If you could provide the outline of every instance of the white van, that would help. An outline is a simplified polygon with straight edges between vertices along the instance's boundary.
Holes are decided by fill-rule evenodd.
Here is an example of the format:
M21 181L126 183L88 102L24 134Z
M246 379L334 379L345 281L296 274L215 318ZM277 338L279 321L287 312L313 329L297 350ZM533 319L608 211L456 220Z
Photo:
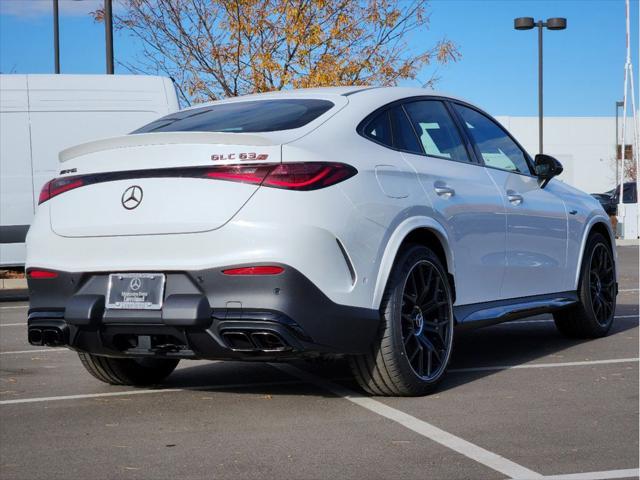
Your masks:
M25 259L24 240L33 216L41 187L47 181L59 174L58 152L71 146L97 139L125 134L159 117L179 109L175 88L169 78L153 76L115 75L30 75L0 75L0 266L23 266Z

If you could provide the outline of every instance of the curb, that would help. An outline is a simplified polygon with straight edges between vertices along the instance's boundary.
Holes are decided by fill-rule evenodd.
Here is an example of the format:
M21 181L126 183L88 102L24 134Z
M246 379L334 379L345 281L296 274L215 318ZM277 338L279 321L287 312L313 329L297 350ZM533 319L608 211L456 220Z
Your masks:
M28 288L26 279L0 279L0 290L25 290Z
M640 245L640 239L616 239L616 245L619 246L636 246Z
M26 279L0 279L0 301L24 301L29 299L27 283Z

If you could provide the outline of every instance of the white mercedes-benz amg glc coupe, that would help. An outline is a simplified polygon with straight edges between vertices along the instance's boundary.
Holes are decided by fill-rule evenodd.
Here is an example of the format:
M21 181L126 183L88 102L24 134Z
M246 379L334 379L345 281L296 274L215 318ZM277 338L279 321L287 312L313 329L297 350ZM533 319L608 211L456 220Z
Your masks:
M60 175L43 186L35 219L28 234L27 274L30 291L28 338L32 345L66 346L77 351L87 371L105 383L135 385L158 383L173 371L180 359L216 359L270 361L346 355L361 388L374 395L421 395L432 391L447 369L456 329L486 325L551 311L562 334L584 337L605 336L613 322L617 291L614 239L607 216L596 199L553 178L563 170L558 160L542 154L533 159L497 121L468 102L419 89L356 87L339 87L259 94L203 104L163 117L125 136L83 144L60 152Z

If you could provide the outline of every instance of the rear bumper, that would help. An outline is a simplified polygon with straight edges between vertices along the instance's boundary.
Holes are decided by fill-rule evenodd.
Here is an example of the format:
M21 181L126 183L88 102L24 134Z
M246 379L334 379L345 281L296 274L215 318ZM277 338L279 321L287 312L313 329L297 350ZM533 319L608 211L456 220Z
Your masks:
M269 276L226 276L218 269L183 272L167 272L163 309L150 311L104 309L109 273L75 273L59 272L56 279L29 279L30 299L29 321L30 342L54 346L65 345L80 351L109 356L160 356L180 358L227 359L255 360L307 356L326 353L339 354L356 354L365 352L373 340L379 324L379 313L375 310L336 304L306 277L293 268L283 265L286 270L282 274Z

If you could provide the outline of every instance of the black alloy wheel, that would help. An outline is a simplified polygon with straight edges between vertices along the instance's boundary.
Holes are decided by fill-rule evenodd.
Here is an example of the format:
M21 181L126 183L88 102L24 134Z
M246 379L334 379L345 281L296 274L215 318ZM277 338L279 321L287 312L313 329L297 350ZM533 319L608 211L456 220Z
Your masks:
M420 377L426 380L430 380L439 377L447 363L453 325L450 318L449 304L446 291L444 287L444 280L433 264L423 260L414 265L405 282L401 310L402 337L406 356L414 372Z

